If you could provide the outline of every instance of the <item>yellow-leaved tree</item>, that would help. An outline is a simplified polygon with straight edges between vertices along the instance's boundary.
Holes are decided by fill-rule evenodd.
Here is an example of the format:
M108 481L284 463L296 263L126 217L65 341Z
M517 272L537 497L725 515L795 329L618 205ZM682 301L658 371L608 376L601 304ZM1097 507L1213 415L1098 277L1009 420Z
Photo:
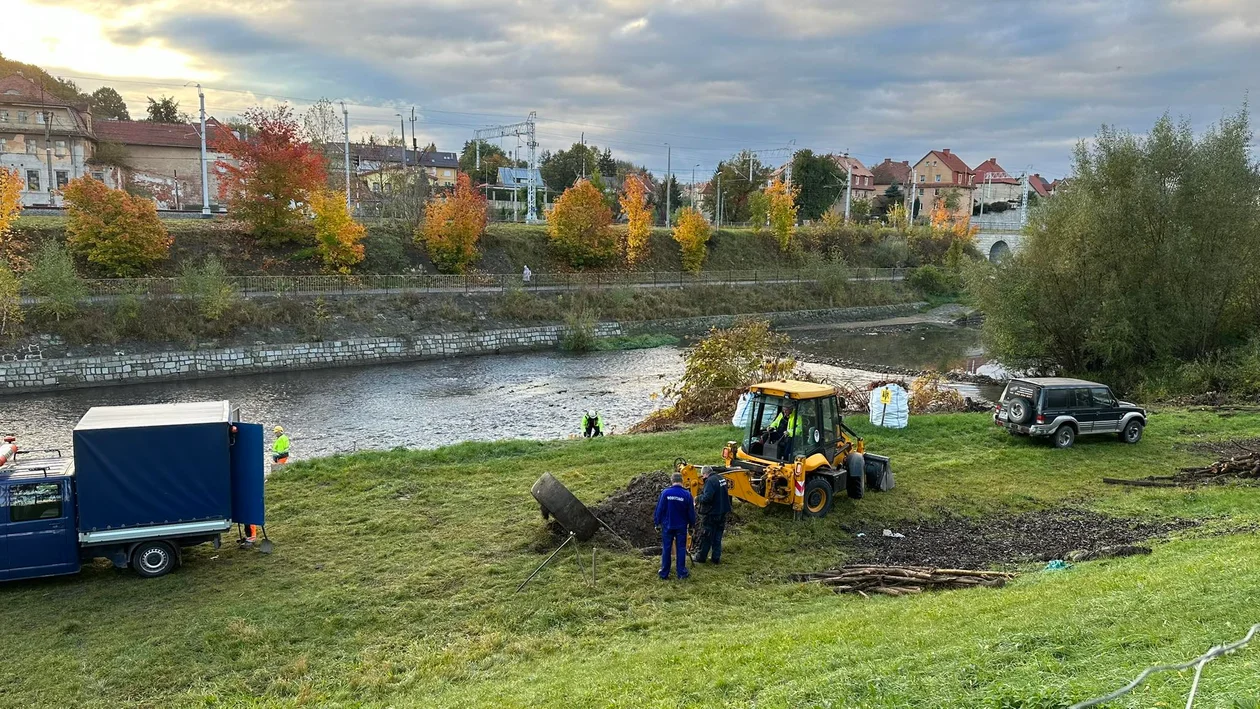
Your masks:
M18 170L0 167L0 264L7 264L11 269L21 266L21 253L23 245L17 237L13 229L13 225L22 208L21 193L24 183Z
M337 273L349 273L351 268L363 260L365 248L362 242L366 235L366 228L352 218L347 206L345 193L326 189L320 189L310 193L309 202L314 216L313 223L316 240L316 250L326 270Z
M476 259L479 240L486 228L487 216L485 198L473 189L468 174L458 173L454 192L431 201L426 207L424 220L417 233L417 239L422 242L435 266L443 273L463 273Z
M578 180L574 185L564 191L547 216L549 238L552 246L558 255L574 268L605 265L615 260L618 254L618 237L611 227L612 215L600 190L587 180Z
M677 222L673 229L673 238L679 243L682 253L682 264L684 269L696 273L700 271L707 255L707 245L710 235L710 226L704 215L695 208L689 207L680 210Z
M626 235L625 254L627 263L632 266L642 262L649 255L653 212L648 206L647 189L642 178L637 175L628 175L625 180L622 194L619 201L623 211L628 220Z
M779 180L775 180L765 189L765 193L769 199L768 210L771 231L777 239L783 252L789 251L793 245L792 241L795 234L797 215L796 197L800 190L790 186Z
M99 180L85 176L70 181L63 191L68 209L67 245L71 253L85 260L106 276L124 278L146 275L155 264L167 258L173 240L157 215L156 205L152 200L117 189L111 189Z

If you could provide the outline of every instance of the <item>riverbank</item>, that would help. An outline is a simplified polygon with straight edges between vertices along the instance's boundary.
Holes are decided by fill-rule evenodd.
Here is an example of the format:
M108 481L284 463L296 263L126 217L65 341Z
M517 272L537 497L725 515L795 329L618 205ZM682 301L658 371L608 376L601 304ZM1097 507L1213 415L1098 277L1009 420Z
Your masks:
M858 419L850 422L875 451L892 456L898 487L859 501L840 500L827 519L798 521L780 510L760 510L738 503L722 566L697 568L690 583L658 582L654 560L602 546L597 555L598 583L586 586L572 561L547 568L519 595L513 590L555 547L527 490L541 472L551 472L591 503L621 488L638 472L669 467L674 457L712 461L733 430L723 426L593 441L468 444L432 451L394 451L343 456L290 465L268 480L268 534L277 546L273 556L203 546L187 553L184 566L169 577L146 582L104 565L91 565L81 576L7 585L0 613L0 645L14 648L0 672L5 701L18 706L292 706L750 706L1061 706L1116 689L1151 664L1189 659L1216 642L1238 639L1260 615L1252 581L1260 570L1260 540L1237 531L1260 520L1260 500L1250 488L1134 489L1100 485L1102 475L1138 477L1209 459L1184 447L1202 440L1260 436L1260 416L1173 411L1154 418L1137 447L1099 438L1064 452L1004 435L982 415L918 416L905 431L874 430ZM1165 523L1182 517L1201 523L1156 541L1152 555L1078 564L1064 571L1043 572L1044 561L1013 562L1024 575L1006 587L867 599L788 582L787 575L841 564L862 552L856 534L913 529L912 520L964 514L979 522L1006 513L1061 509L1066 506L1115 519ZM1213 662L1199 691L1215 707L1251 698L1260 662L1251 648ZM1183 703L1189 678L1165 677L1144 687L1134 701L1141 706Z
M533 327L515 327L382 337L345 338L327 341L245 345L174 351L159 351L80 357L44 357L44 352L17 354L0 362L0 386L11 391L50 391L141 382L221 377L255 373L370 365L383 363L556 348L570 326L558 324ZM742 317L752 316L766 319L779 326L795 323L874 319L915 312L922 304L904 304L649 320L607 321L592 323L592 337L603 338L661 334L689 335L702 333L713 327L726 327Z

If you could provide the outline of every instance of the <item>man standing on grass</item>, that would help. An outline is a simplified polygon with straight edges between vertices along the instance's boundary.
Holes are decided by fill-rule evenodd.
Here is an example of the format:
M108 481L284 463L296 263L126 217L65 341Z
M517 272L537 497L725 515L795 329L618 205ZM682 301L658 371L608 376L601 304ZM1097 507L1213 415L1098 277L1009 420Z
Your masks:
M671 479L671 486L662 491L654 514L654 522L656 529L662 533L662 559L659 575L662 580L668 580L671 566L671 550L674 554L677 566L676 574L678 579L686 579L689 575L685 564L688 529L695 527L696 515L694 503L691 493L682 486L682 473L674 472Z
M719 564L722 553L722 540L727 517L732 508L728 482L723 475L717 474L707 465L703 470L704 486L699 496L697 506L703 516L701 521L704 528L696 558L696 563L706 563L711 549L713 564Z

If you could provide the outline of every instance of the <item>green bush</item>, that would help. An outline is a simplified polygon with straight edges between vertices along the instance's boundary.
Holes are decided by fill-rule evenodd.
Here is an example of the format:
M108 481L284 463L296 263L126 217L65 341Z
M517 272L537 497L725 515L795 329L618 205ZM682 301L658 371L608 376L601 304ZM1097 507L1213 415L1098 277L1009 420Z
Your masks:
M412 239L404 230L387 227L374 227L369 229L363 244L365 248L364 258L360 267L365 273L386 274L399 274L408 271L411 266L409 247Z
M75 269L72 257L63 245L54 241L46 241L39 248L31 262L31 268L24 278L25 284L31 295L43 299L35 306L36 312L53 317L56 322L72 316L79 311L80 302L88 296L86 285Z
M598 319L598 312L579 299L565 316L565 327L560 343L562 349L572 352L589 352L597 347L596 326Z
M176 281L177 292L184 298L194 303L204 318L209 321L214 321L223 316L238 298L237 290L221 261L216 256L210 255L200 265L192 262L185 263Z
M914 269L906 279L909 286L924 296L943 296L957 294L961 288L961 280L957 273L943 268L931 265L925 265Z

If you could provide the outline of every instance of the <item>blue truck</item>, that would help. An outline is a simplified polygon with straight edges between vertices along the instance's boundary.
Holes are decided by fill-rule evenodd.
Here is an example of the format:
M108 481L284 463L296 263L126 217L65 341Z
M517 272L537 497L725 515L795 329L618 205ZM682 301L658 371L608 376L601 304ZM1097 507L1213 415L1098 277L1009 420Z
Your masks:
M143 577L159 577L179 566L184 548L205 543L220 545L221 535L237 525L264 525L262 425L243 423L227 401L191 403L92 407L73 430L73 456L64 456L60 450L23 450L11 436L0 447L0 582L75 573L94 559L109 559L117 568L130 568Z

